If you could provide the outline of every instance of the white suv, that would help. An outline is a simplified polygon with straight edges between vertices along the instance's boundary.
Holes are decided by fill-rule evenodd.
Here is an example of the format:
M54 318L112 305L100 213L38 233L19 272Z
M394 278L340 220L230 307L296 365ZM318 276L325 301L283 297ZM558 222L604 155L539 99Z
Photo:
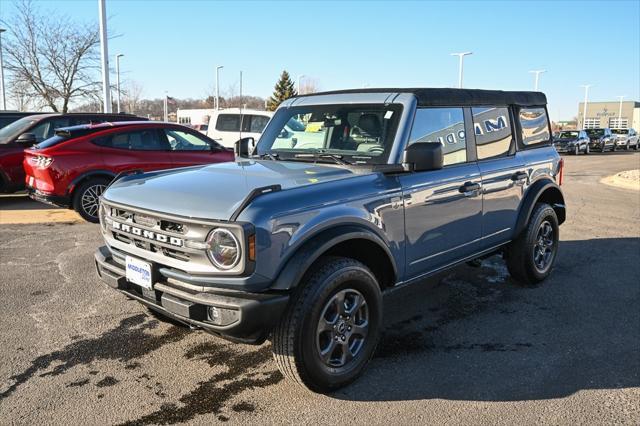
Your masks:
M211 117L206 135L226 147L233 148L236 141L241 138L250 137L258 140L263 130L273 114L273 112L247 109L232 108L215 111Z

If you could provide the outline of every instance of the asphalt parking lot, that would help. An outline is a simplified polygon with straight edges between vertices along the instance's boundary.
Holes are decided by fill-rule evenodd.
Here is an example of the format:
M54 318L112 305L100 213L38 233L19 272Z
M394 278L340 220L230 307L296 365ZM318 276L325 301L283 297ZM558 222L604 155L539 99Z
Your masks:
M129 301L99 282L93 270L93 251L102 242L96 225L75 222L0 225L0 424L95 424L234 423L477 424L481 422L507 424L640 424L640 193L599 183L602 178L620 171L640 168L640 153L620 152L606 155L566 156L564 189L568 207L568 220L561 228L560 255L551 278L538 288L520 288L510 281L500 257L488 258L481 268L459 267L412 287L398 290L386 296L384 337L365 375L357 383L332 395L314 395L284 381L271 357L269 344L257 347L231 344L198 331L159 322L134 301ZM0 199L0 216L8 210Z

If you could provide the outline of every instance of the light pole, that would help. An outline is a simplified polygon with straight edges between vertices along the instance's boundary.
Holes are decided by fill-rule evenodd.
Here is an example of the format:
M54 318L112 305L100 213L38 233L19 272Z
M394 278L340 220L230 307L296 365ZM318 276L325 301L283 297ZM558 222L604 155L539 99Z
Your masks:
M540 74L544 73L547 71L545 70L533 70L528 72L536 74L535 75L534 91L538 91L539 79Z
M216 89L215 108L217 110L219 110L219 70L223 68L223 66L217 66L216 69Z
M124 54L119 54L117 55L116 56L116 63L117 85L117 113L121 113L121 98L120 77L120 58L124 56Z
M168 122L168 93L169 92L165 91L164 103L163 108L164 106L164 122Z
M6 31L6 29L2 28L0 28L0 89L2 101L2 109L7 110L6 105L5 85L4 82L4 72L2 54L2 46L1 39L2 33Z
M458 56L459 58L459 71L458 84L458 88L462 88L463 76L463 60L464 56L470 55L474 52L462 52L458 53L451 53L451 56Z
M297 81L297 88L298 94L302 94L302 90L301 83L302 79L306 77L306 75L299 75Z
M99 12L99 23L100 31L101 53L102 73L103 93L103 113L111 113L112 111L109 77L108 45L106 22L106 11L105 0L98 0Z
M593 85L589 84L587 85L583 85L579 86L585 88L585 93L583 109L583 118L582 129L586 128L585 124L586 122L587 107L588 99L588 94L589 88Z
M616 96L619 98L619 110L617 124L617 128L622 128L621 123L621 118L622 106L623 98L627 97L625 96L627 95Z

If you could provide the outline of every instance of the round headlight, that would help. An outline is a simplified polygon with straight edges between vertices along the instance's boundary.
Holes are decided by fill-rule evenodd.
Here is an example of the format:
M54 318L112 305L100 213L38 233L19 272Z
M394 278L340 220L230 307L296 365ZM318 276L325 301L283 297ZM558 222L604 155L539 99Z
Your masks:
M219 228L211 232L207 240L209 247L207 251L209 258L216 267L226 270L233 268L237 264L241 256L240 244L234 234L225 229Z

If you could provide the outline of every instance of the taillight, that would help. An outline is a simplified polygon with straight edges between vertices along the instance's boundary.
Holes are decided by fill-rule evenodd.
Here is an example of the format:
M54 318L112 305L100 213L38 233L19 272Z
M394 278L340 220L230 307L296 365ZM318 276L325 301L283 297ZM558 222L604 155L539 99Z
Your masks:
M50 166L53 161L53 158L40 155L38 155L30 158L30 163L34 166L40 168L46 168Z
M564 164L564 160L562 157L559 161L558 167L558 171L557 175L558 179L558 185L562 185L563 181L563 174Z

